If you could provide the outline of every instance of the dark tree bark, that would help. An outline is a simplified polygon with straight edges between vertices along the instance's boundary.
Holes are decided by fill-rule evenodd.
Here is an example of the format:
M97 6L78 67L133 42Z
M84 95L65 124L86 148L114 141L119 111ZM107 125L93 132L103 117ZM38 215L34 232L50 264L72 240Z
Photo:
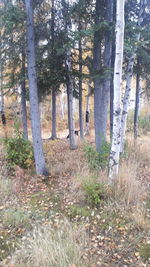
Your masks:
M82 103L82 40L80 36L79 43L79 119L80 133L80 137L82 140L84 136L83 127L83 118ZM79 32L81 32L82 28L81 22L79 19Z
M100 130L101 120L101 113L100 106L102 95L102 86L98 72L100 72L101 64L101 44L99 30L95 30L94 39L93 59L93 65L95 73L94 82L94 118L95 136L95 140L96 150L99 152L102 144L102 138L99 128ZM96 8L95 25L98 25L100 22L101 6L101 2L102 1L98 0L96 2Z
M141 90L140 83L140 78L139 71L136 76L136 89L135 104L134 119L134 139L136 140L138 136L138 119L139 115L140 101L140 94ZM138 72L139 70L140 65L139 61L139 58L138 56L137 62Z
M106 142L107 124L108 112L108 108L110 96L110 87L111 77L111 73L108 73L106 79L104 79L102 95L101 103L100 107L101 111L101 125L100 127L101 131L101 135L103 139L103 140L101 141ZM105 36L105 40L104 59L104 66L109 72L111 68L112 50L111 29L112 28L110 28L106 31ZM106 20L109 24L113 22L113 1L109 0L107 0L106 3Z
M25 4L27 17L27 48L28 70L29 89L30 109L31 117L32 133L33 143L34 155L35 161L36 171L38 175L48 175L45 162L41 136L40 115L39 108L38 96L37 83L36 64L35 57L35 38L34 29L33 12L32 1L30 0L25 0Z
M22 118L23 132L23 136L25 140L28 140L28 135L27 120L27 116L26 99L26 89L25 72L25 52L23 47L22 56L22 75L21 92L21 108Z

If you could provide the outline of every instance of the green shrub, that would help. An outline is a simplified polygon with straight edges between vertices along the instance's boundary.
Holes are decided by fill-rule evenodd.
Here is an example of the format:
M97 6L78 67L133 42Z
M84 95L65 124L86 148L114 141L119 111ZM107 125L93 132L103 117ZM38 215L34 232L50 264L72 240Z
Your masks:
M96 206L102 202L104 201L105 197L105 189L103 184L88 182L90 183L85 183L83 186L83 188L85 191L88 203L92 206Z
M150 115L148 114L143 114L145 115L140 115L138 119L138 124L139 134L146 134L150 132ZM128 114L127 123L127 131L129 132L133 131L134 125L134 114L135 113L131 112Z
M92 170L97 170L106 168L108 164L109 155L110 151L110 144L106 142L102 144L102 147L100 153L95 150L91 145L85 145L84 150L86 158L91 169Z
M25 227L28 225L29 225L29 216L26 214L25 213L22 209L18 207L14 208L15 207L11 207L7 209L3 212L2 217L2 222L5 227L12 226L13 228L17 228L22 226Z
M21 127L20 123L17 118L14 122L14 137L5 139L4 144L5 144L6 152L7 153L6 157L9 163L13 166L13 165L17 165L21 167L22 168L26 168L30 167L33 163L34 158L33 153L33 148L30 142L24 139L22 131L21 130L20 131Z
M22 137L18 136L18 137L6 139L5 141L5 145L7 154L6 157L8 161L11 165L17 165L23 168L27 168L31 166L33 163L33 158L34 160L33 154L33 150L32 146L30 142L23 139Z
M70 206L69 209L70 215L73 217L77 216L77 215L86 217L90 215L90 211L85 207L81 207L74 205L75 206Z
M150 115L145 116L147 115L143 116L145 117L141 117L140 115L139 120L139 128L143 134L146 134L150 132Z

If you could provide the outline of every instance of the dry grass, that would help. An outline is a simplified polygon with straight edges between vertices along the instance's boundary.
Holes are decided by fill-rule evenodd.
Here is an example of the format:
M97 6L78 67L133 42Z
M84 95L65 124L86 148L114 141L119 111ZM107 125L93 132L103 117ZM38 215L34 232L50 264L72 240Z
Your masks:
M119 174L118 179L116 186L116 195L118 195L120 194L122 201L124 201L126 205L133 204L131 205L136 205L140 203L143 199L145 195L144 192L144 190L141 185L140 181L137 180L137 173L139 165L135 159L133 158L128 158L127 160L123 160L120 166Z
M78 170L81 166L83 161L83 157L82 146L80 143L78 146L78 150L70 150L69 145L69 141L67 140L57 140L53 141L45 142L44 147L46 153L47 159L47 165L49 166L51 174L51 176L53 176L74 175L78 172Z
M7 178L2 176L1 174L0 176L0 205L4 205L2 204L5 203L8 198L10 198L10 197L12 194L12 182L11 180Z
M15 253L12 257L12 262L13 266L18 267L65 267L78 266L83 267L81 266L87 267L86 263L83 264L82 260L82 256L85 245L86 237L85 233L82 227L76 226L73 227L68 221L63 219L61 224L56 230L49 225L35 229L30 238L24 242L20 250Z

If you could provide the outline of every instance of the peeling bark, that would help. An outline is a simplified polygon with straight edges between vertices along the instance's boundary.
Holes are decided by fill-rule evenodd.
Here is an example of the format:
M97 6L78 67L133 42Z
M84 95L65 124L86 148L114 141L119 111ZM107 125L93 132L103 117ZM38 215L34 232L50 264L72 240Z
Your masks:
M116 47L115 58L114 79L114 90L113 121L113 128L112 143L110 155L109 168L109 181L111 185L116 178L117 178L119 167L120 146L121 121L121 92L122 72L123 56L124 36L124 7L125 1L123 0L117 0L116 19Z

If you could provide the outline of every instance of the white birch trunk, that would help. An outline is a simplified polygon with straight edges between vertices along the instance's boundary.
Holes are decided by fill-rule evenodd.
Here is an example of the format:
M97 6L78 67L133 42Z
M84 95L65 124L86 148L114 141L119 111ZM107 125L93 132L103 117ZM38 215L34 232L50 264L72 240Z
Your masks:
M125 0L117 0L116 19L116 49L115 58L114 79L114 101L113 118L114 116L113 122L113 126L112 143L110 155L109 170L109 181L111 185L113 182L116 178L118 174L119 165L120 147L120 143L121 123L121 92L122 72L123 56L124 36L124 8Z
M126 84L125 95L124 93L123 103L123 107L121 121L121 140L120 149L120 153L123 153L124 151L125 136L127 119L128 111L130 102L131 88L131 84L133 75L133 71L134 63L136 55L137 47L137 43L139 42L141 34L139 33L137 33L136 40L136 44L133 49L133 52L130 57L127 68ZM143 20L143 14L145 10L145 0L141 0L140 5L140 9L138 17L138 24L137 22L138 27L140 27Z

